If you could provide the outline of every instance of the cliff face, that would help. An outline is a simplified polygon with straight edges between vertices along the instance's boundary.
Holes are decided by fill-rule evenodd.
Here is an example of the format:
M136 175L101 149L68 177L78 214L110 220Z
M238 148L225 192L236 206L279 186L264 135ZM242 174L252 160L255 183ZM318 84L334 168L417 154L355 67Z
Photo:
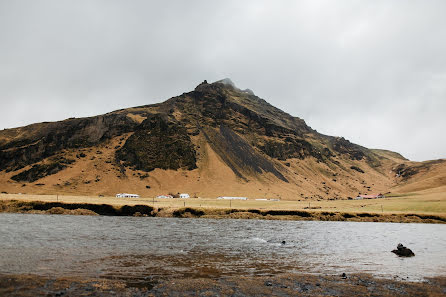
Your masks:
M151 171L157 168L177 170L183 168L190 170L197 169L195 151L190 138L186 130L181 124L174 120L169 120L164 114L151 114L137 127L134 132L126 141L122 148L116 151L116 160L123 162L124 167L129 167L136 170Z
M42 123L14 129L5 130L0 133L0 170L15 171L32 164L36 163L63 151L67 149L73 149L85 147L91 147L112 138L134 130L137 126L134 121L122 114L109 114L106 115L88 118L76 119L70 119L60 122Z
M368 192L386 191L396 182L388 169L407 162L354 144L343 138L323 135L308 127L304 120L287 114L254 95L253 91L237 89L228 79L210 84L203 82L192 91L170 99L162 103L120 110L95 117L65 120L60 122L44 123L0 131L0 187L12 192L104 194L127 191L149 196L170 192L190 192L200 196L240 195L254 197L278 197L292 199L337 199Z

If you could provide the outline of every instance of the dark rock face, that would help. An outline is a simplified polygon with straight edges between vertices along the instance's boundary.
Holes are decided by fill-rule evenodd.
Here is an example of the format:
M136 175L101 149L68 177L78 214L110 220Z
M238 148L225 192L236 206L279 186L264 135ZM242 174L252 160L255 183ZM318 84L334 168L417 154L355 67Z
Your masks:
M193 116L193 120L188 122L196 122L203 127L226 127L242 135L248 135L250 139L257 139L251 143L271 158L282 160L293 158L303 159L310 156L321 160L325 157L330 157L332 153L328 147L318 149L304 139L306 135L315 133L302 119L294 117L276 108L257 96L239 90L232 84L225 84L221 81L213 84L200 84L192 93L186 94L193 99L188 101L186 96L177 98L177 108ZM262 141L265 136L270 139Z
M185 128L181 126L172 119L168 119L165 115L156 114L150 116L139 125L134 134L129 137L123 147L116 152L116 157L118 161L123 161L124 166L130 166L137 170L151 171L156 168L176 170L180 168L185 168L189 170L197 168L195 152L189 136Z
M2 131L12 135L12 140L4 143L0 143L0 170L14 171L22 168L28 165L33 164L53 155L64 149L87 147L92 146L100 142L133 130L136 125L136 123L126 116L119 114L109 114L107 115L88 118L70 119L64 121L58 122L35 124L30 126Z
M399 243L396 250L392 250L392 252L401 257L411 257L416 255L408 248L404 246L400 243Z
M352 160L362 160L365 156L365 155L362 148L358 145L354 144L347 140L342 137L336 137L332 139L332 145L334 150L339 153L344 154L348 154Z
M243 179L246 179L242 172L252 172L256 173L269 172L273 174L278 178L288 183L288 181L276 168L273 163L255 150L242 138L233 131L227 127L222 125L218 131L213 129L206 129L205 136L214 150L233 171L237 176Z
M294 158L303 159L310 156L314 157L318 159L322 159L323 155L322 153L317 151L309 142L302 139L294 139L287 137L284 142L272 141L265 141L264 145L258 145L259 148L270 157L285 161L290 158ZM330 156L329 152L327 155Z
M368 149L359 145L352 143L344 138L342 137L329 137L329 142L333 150L339 154L348 156L351 160L356 161L360 161L364 159L369 165L373 167L377 167L381 165L378 156L376 155Z
M46 176L54 174L66 168L70 164L74 163L76 161L62 157L50 157L50 163L44 164L36 164L32 166L29 170L22 171L22 172L11 177L12 180L18 181L33 182Z
M307 133L313 133L312 129L306 125L302 119L294 117L276 108L257 96L244 92L229 84L225 84L221 82L217 82L212 84L200 84L194 91L182 96L174 98L179 109L194 116L196 120L203 126L209 125L216 127L222 124L238 132L242 131L246 133L249 132L269 136L278 136L293 135L302 136ZM188 96L193 100L186 100Z
M360 168L356 166L351 166L350 168L358 172L363 173L365 172Z
M405 164L400 164L395 168L393 169L399 177L402 177L403 179L407 179L416 174L419 172L420 168L417 168L409 166Z
M59 163L52 163L48 164L39 164L33 165L31 169L27 170L24 171L18 174L11 177L12 180L18 181L33 182L37 180L46 176L54 174L62 170L67 167L63 164Z

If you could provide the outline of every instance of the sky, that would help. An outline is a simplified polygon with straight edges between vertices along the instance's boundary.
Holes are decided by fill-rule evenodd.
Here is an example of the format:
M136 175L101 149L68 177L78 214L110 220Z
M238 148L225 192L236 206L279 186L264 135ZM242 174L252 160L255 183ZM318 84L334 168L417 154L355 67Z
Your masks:
M71 117L92 116L123 108L160 102L193 89L205 79L210 82L229 77L238 87L250 89L273 105L293 115L302 118L314 129L325 134L344 137L363 146L397 151L413 161L446 158L446 85L446 1L420 1L374 0L366 1L274 0L214 1L210 0L170 1L62 0L0 0L0 129L22 126L36 122L61 120Z

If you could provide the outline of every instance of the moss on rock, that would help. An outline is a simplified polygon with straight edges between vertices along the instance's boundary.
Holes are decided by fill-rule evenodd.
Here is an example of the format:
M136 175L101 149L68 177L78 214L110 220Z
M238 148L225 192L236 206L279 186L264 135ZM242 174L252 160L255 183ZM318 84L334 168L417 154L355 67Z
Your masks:
M172 120L170 120L165 116L155 114L144 120L133 135L129 137L123 147L116 152L116 157L118 161L123 161L124 166L130 166L138 170L151 171L156 168L177 170L183 168L190 170L197 168L195 152L189 136L185 128Z

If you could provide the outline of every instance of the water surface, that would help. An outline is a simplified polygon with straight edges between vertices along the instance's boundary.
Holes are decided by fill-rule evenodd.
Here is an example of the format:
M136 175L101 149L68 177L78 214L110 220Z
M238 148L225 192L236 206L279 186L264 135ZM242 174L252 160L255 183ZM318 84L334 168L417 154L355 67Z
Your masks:
M125 279L144 279L156 277L166 278L190 276L195 277L217 277L227 275L271 275L284 272L326 273L330 274L345 273L370 273L376 276L391 278L398 277L413 280L420 280L426 277L446 275L446 226L431 224L409 224L354 222L235 220L117 217L17 214L0 214L0 273L13 274L31 273L53 277L63 275ZM417 256L410 258L400 258L390 252L400 242L412 249Z

